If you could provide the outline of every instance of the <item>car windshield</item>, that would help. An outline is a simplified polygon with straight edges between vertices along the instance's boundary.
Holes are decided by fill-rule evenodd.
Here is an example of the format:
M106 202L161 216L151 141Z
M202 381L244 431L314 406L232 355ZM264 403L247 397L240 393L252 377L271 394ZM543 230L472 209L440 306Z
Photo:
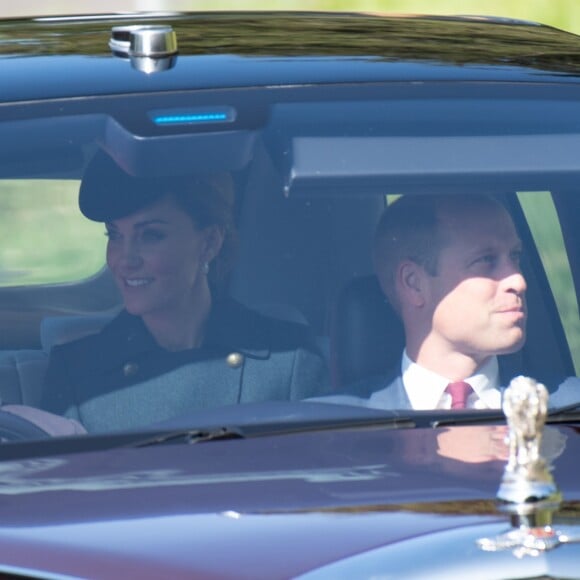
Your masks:
M264 87L109 96L2 106L0 113L0 200L2 221L0 251L0 392L4 408L33 407L79 422L90 434L209 425L269 425L292 420L312 426L318 421L413 417L413 408L365 404L376 392L387 386L393 368L400 374L405 337L399 314L385 296L385 283L376 277L375 232L384 209L407 198L452 195L457 201L485 196L502 204L515 228L515 250L526 288L511 291L522 297L512 317L527 316L526 337L514 348L505 348L498 356L502 380L521 374L535 378L553 391L580 371L580 326L577 303L580 284L580 160L579 89L564 85L549 93L541 86L459 84L453 89L427 83L361 83L340 85ZM187 189L197 194L188 229L182 219L191 208L179 196ZM193 333L183 322L184 315L201 318ZM167 320L182 332L176 339L165 332ZM500 280L501 276L477 271L469 277ZM477 261L499 260L493 248ZM231 220L214 218L223 208L231 213ZM204 275L209 281L209 297L203 289ZM470 336L483 336L476 326Z

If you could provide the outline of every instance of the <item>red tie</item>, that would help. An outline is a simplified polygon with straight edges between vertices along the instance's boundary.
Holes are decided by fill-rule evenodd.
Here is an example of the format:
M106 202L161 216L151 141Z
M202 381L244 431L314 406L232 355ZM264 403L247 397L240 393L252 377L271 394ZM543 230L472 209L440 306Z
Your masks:
M466 408L466 403L469 396L473 391L472 387L467 383L463 381L460 381L451 383L446 387L445 391L450 394L452 400L451 409L462 409Z

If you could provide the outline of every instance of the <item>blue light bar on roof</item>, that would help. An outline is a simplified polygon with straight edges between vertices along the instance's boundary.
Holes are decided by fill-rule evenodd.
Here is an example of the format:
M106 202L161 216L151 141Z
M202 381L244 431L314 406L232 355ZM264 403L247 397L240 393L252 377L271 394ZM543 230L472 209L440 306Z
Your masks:
M170 126L200 124L229 123L235 121L236 115L235 109L228 107L210 107L206 108L157 110L149 112L149 116L154 123L159 126Z

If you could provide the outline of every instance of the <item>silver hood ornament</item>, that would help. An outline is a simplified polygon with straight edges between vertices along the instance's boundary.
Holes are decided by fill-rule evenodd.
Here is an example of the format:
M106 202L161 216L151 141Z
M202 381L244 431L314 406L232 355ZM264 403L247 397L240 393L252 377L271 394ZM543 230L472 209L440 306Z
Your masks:
M506 416L509 429L509 457L497 496L498 500L503 503L503 510L514 514L534 516L539 510L557 509L561 501L561 496L550 472L547 462L541 454L540 449L547 412L549 395L545 386L527 377L519 376L512 380L503 397L503 411Z
M561 506L562 496L550 472L550 466L540 451L547 411L549 394L545 386L530 378L520 376L513 379L504 393L502 406L508 422L509 456L497 495L499 510L509 514L512 526L507 532L492 538L482 538L476 542L482 550L489 551L512 550L515 557L537 556L564 543L580 541L580 537L570 529L553 529L552 524L553 514Z

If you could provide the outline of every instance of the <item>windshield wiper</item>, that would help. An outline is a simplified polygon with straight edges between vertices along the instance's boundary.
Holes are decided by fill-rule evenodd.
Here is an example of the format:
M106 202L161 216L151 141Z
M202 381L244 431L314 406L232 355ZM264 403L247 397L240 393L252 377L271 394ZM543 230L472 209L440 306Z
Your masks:
M272 421L268 423L242 423L238 426L213 425L201 427L159 427L148 431L128 431L117 433L70 436L0 444L0 462L8 460L21 460L25 458L82 453L125 448L137 448L168 444L188 444L290 434L330 430L369 428L398 429L414 428L418 425L414 419L407 416L376 416L361 418L329 418L324 420Z
M221 440L234 439L242 439L246 437L238 428L225 427L214 429L182 429L154 435L148 438L129 444L129 447L138 448L159 445L169 443L177 443L190 444Z
M445 412L447 413L439 418L431 419L430 424L433 428L452 426L460 426L496 422L505 422L506 418L503 411L499 410L477 410Z
M501 421L505 423L505 416L502 411L498 410L492 411L479 410L470 413L464 412L454 412L439 418L432 419L430 423L433 428L451 426L458 426L484 423ZM576 402L571 404L556 408L550 409L547 414L546 423L556 423L577 420L580 418L580 402Z
M429 427L435 428L504 422L506 418L502 411L498 410L469 410L450 413L445 411L434 417L432 411L428 413L415 412L412 417L380 417L348 419L331 419L315 421L285 422L276 422L230 427L179 429L155 434L141 440L130 442L127 446L139 448L171 443L191 444L232 439L238 439L340 429L374 428L373 427L397 429L404 428ZM580 407L580 403L575 403L549 411L546 423L570 420L570 413L573 412L572 418L577 418Z
M138 448L171 443L186 444L191 444L232 439L241 439L292 434L319 431L366 428L386 428L390 429L413 428L417 426L415 421L407 417L393 417L383 418L371 417L373 418L339 419L312 421L262 423L231 427L226 427L199 429L179 429L155 434L140 440L130 442L125 446L133 448Z

